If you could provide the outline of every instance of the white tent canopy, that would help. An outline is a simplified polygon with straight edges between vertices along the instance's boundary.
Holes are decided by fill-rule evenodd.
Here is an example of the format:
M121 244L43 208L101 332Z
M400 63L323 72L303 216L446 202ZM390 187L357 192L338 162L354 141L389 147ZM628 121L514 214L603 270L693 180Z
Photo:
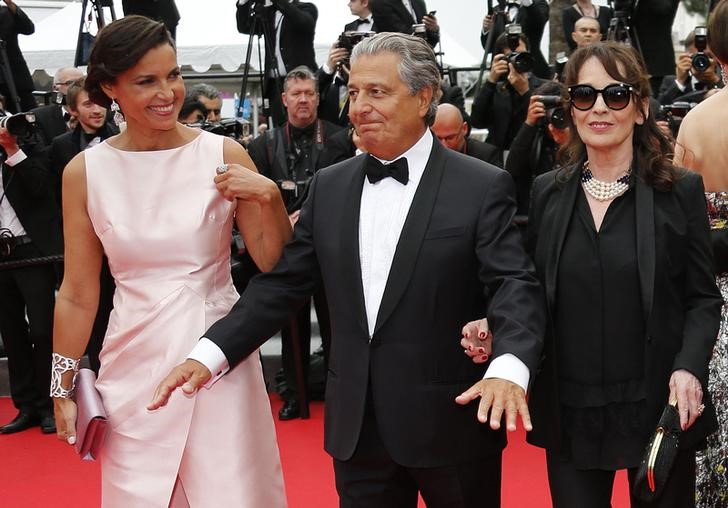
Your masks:
M204 72L216 63L228 71L237 70L244 60L248 36L237 32L235 16L235 3L230 0L176 0L181 17L177 30L178 60L181 65L189 65L199 72ZM81 1L68 5L59 11L37 23L35 35L19 37L20 46L31 72L38 69L45 70L50 76L59 68L73 65L81 14ZM315 2L319 11L315 41L316 57L319 65L325 61L332 42L336 40L345 23L351 18L341 0L319 0ZM443 30L442 45L445 50L445 63L456 66L470 66L478 63L478 57L476 51L466 49ZM123 14L120 0L114 0L116 15L120 18ZM254 46L251 64L256 67L258 63L256 46ZM91 31L95 33L95 20L91 24Z

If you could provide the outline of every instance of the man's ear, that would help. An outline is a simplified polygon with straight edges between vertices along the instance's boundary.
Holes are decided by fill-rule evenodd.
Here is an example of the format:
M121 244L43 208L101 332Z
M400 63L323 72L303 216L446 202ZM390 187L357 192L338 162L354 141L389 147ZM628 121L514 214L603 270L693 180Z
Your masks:
M419 101L418 106L423 119L429 109L431 103L435 92L432 87L426 86L421 89L418 93L418 97Z
M287 108L288 106L286 97L286 93L284 92L282 92L281 95L281 99L283 106Z

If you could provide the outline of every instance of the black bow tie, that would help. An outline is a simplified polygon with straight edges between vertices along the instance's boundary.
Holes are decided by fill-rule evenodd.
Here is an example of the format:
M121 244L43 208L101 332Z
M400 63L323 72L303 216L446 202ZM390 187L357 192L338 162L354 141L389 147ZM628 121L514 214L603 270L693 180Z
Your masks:
M370 19L366 18L364 19L357 19L355 22L357 26L364 24L368 24L371 22Z
M370 183L373 184L387 177L391 177L403 184L406 185L409 179L408 164L406 158L402 157L389 164L384 164L371 155L368 155L365 167L365 173Z

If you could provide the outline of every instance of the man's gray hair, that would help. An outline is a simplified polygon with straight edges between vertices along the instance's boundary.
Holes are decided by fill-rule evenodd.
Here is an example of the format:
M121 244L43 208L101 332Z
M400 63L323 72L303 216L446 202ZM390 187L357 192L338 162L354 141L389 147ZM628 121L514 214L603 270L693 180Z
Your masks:
M353 66L359 57L366 55L370 56L382 53L392 53L398 55L400 59L397 69L400 78L408 87L412 95L427 87L431 87L433 91L432 99L425 117L428 127L434 123L441 91L441 78L435 55L431 48L424 39L406 34L384 32L363 40L354 47L350 60Z
M289 82L295 79L304 80L310 80L314 82L314 88L318 93L318 80L316 75L312 72L310 68L305 65L301 65L288 72L285 78L283 85L283 91L286 92L289 87Z
M220 94L219 90L215 87L209 84L205 83L201 83L193 85L188 93L192 97L198 98L202 96L212 100L220 98Z

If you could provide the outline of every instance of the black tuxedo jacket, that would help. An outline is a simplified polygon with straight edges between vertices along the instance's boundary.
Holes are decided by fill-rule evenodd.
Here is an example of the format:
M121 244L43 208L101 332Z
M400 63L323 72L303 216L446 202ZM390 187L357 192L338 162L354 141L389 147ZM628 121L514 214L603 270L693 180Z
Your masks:
M265 18L270 29L272 37L275 37L275 9L282 11L283 17L281 22L280 51L287 72L300 65L307 65L314 73L317 68L314 49L314 35L318 12L314 4L295 0L290 3L286 0L273 0L274 8L266 9ZM252 0L243 5L237 7L236 15L238 31L242 33L249 34L253 28L254 17L250 17ZM275 55L267 55L265 66L266 77L268 76L271 64L275 61ZM263 32L258 25L255 33L260 36ZM268 42L274 47L275 39Z
M445 148L436 139L398 243L372 337L368 331L359 258L359 214L366 156L358 156L317 172L293 236L274 270L254 278L229 315L212 326L205 335L221 348L232 367L257 349L318 286L323 283L330 308L332 337L326 393L325 448L336 460L350 459L358 442L367 394L370 390L382 440L395 463L411 467L432 467L469 461L501 449L505 443L504 432L495 432L476 421L476 403L461 407L453 399L484 375L484 368L463 355L459 340L462 324L486 314L486 291L491 295L487 312L495 338L494 355L513 353L532 369L540 356L545 317L541 291L533 275L531 263L521 247L519 235L511 222L515 209L511 178L502 170Z
M672 27L680 0L651 0L638 2L637 7L632 17L632 24L635 29L644 61L650 76L664 76L675 73L675 56L672 41Z
M719 327L722 299L715 282L706 205L702 180L697 174L688 172L667 192L656 191L638 178L635 186L637 257L646 332L645 347L645 382L649 428L644 429L645 435L650 435L668 399L669 391L668 382L673 370L686 369L702 382L706 410L680 440L681 446L693 447L717 427L714 410L707 392L708 364ZM558 289L556 285L560 254L580 187L580 174L577 170L565 182L561 182L555 170L535 178L529 220L529 247L532 251L538 275L546 292L550 316L553 312ZM555 339L550 326L547 336L542 367L534 382L529 402L534 429L527 438L533 444L555 450L561 446L561 426Z
M37 132L40 137L42 142L45 146L49 146L55 137L68 132L68 126L63 117L63 110L61 106L56 104L51 104L39 107L32 110L36 117Z
M349 120L348 116L349 108L349 103L348 98L340 112L339 110L339 91L341 87L346 88L347 85L340 80L336 78L336 73L332 74L327 74L321 67L317 72L320 100L318 110L318 117L343 127L349 126Z
M12 167L2 162L2 174L5 197L12 206L20 222L28 235L44 256L63 254L63 246L61 226L61 212L53 194L51 181L48 174L48 164L47 159L39 147L23 149L28 158ZM6 158L3 151L0 157L3 162Z
M346 24L344 28L344 31L357 31L360 25L357 20L355 20L351 22ZM379 31L377 29L376 23L372 22L371 26L370 31L375 32ZM373 17L372 20L373 21Z
M370 7L377 32L396 32L408 34L412 34L412 26L415 22L410 13L401 0L377 0L372 2ZM411 4L416 15L417 19L416 23L422 23L422 18L426 15L428 11L424 0L411 0ZM439 33L436 32L426 31L426 38L429 44L433 47L440 41Z
M4 40L6 44L6 50L9 66L18 92L29 92L34 91L35 87L25 60L19 47L18 40L18 34L29 35L34 33L35 29L34 24L21 8L18 7L14 15L8 7L2 6L0 9L0 39ZM5 82L4 78L0 72L0 82ZM10 99L10 97L6 97L6 105Z
M465 154L471 156L500 168L503 168L503 151L494 145L471 138L466 138Z
M180 20L180 16L174 0L122 0L122 7L125 15L135 14L140 15L163 22L170 32L174 34L174 30Z

